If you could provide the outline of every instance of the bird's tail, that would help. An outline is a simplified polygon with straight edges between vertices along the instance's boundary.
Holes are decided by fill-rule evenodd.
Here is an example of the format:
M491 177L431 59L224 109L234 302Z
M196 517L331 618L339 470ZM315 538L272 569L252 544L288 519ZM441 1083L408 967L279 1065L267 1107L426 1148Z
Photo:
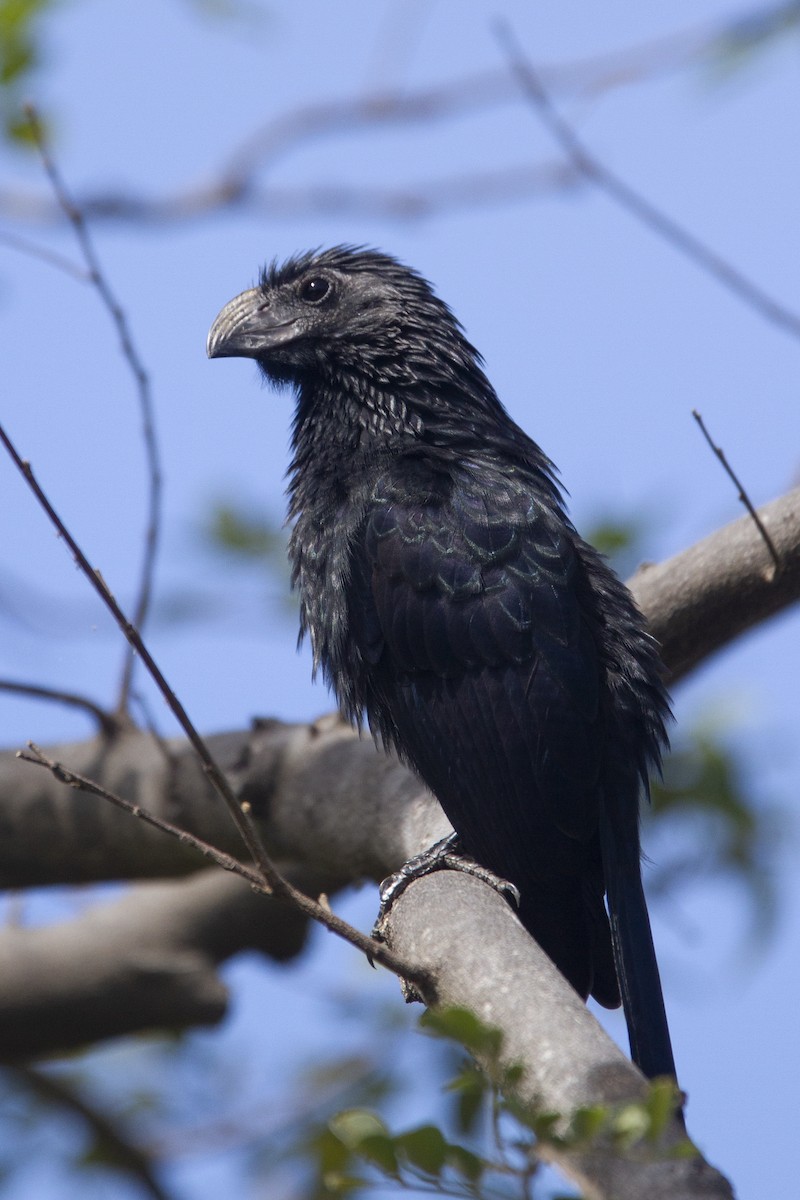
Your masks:
M676 1079L675 1065L649 918L642 883L639 859L624 848L621 854L607 817L601 819L601 845L614 955L629 1037L632 1059L648 1078L667 1076Z

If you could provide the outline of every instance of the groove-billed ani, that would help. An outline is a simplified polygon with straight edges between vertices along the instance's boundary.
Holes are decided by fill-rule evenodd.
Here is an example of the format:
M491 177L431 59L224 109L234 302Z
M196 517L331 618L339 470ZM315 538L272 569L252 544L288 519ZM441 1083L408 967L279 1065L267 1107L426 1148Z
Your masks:
M666 701L656 650L626 589L567 519L550 461L505 412L454 315L416 272L377 252L341 247L296 258L263 271L260 284L225 305L209 333L209 357L251 356L269 380L294 385L297 396L290 481L291 559L301 602L301 631L310 633L314 656L347 715L357 723L365 712L372 729L407 760L438 797L467 854L520 890L520 919L579 993L610 1007L624 1003L634 1059L648 1076L675 1073L640 872L639 799L665 742Z

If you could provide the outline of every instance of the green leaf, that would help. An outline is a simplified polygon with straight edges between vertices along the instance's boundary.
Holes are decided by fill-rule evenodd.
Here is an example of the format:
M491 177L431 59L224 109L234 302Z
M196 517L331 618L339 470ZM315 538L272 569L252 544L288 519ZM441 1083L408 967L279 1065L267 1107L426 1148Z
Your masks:
M399 1172L395 1140L387 1134L377 1133L364 1136L353 1149L356 1154L391 1177L398 1178Z
M40 50L41 35L39 18L45 10L55 7L54 0L0 0L0 94L2 106L1 120L7 138L19 146L29 146L35 143L29 119L22 112L22 87L28 86L28 78L39 64L42 56Z
M456 1094L456 1118L460 1132L468 1133L474 1130L489 1086L485 1075L469 1062L447 1085L447 1089Z
M542 1112L530 1116L526 1116L526 1124L528 1124L537 1138L543 1141L553 1140L557 1126L562 1119L559 1113L553 1112Z
M596 1105L577 1110L570 1121L568 1140L574 1140L580 1142L591 1142L601 1133L608 1120L608 1110L606 1106Z
M279 553L282 560L285 556L285 540L279 523L271 523L259 516L255 516L243 507L221 502L215 507L207 521L204 533L215 548L249 558L271 558Z
M483 1056L493 1060L497 1058L502 1047L503 1035L501 1031L485 1024L472 1012L463 1008L454 1007L435 1011L429 1009L420 1020L421 1027L428 1033L434 1036L449 1038L459 1042L473 1054Z
M327 1192L337 1195L346 1195L368 1186L367 1181L360 1177L337 1172L328 1172L322 1176L323 1184Z
M350 1161L351 1156L350 1151L341 1140L329 1128L323 1128L316 1132L314 1136L308 1142L308 1149L318 1160L320 1175L324 1177L330 1174L342 1173ZM307 1149L304 1144L303 1150Z
M650 1118L650 1124L649 1137L653 1140L658 1139L679 1107L681 1099L679 1090L674 1081L668 1078L654 1080L651 1084L645 1106Z
M447 1150L447 1143L441 1132L436 1126L427 1124L395 1137L395 1145L398 1152L408 1160L411 1165L431 1176L438 1177L446 1164Z
M622 1106L615 1114L612 1121L612 1130L616 1141L626 1147L647 1137L650 1127L650 1117L645 1104L630 1104Z
M37 145L37 137L33 127L26 114L19 109L13 107L10 112L6 113L3 118L3 125L6 137L16 145L27 148L31 148ZM49 126L39 113L38 128L45 139L49 140L48 130Z
M375 1113L365 1109L350 1109L341 1112L333 1116L328 1123L330 1129L336 1138L349 1149L357 1150L363 1139L374 1136L388 1136L388 1131L385 1125Z
M467 1149L456 1144L452 1144L447 1147L446 1156L446 1163L453 1170L471 1183L477 1183L481 1178L486 1168L484 1162L476 1155Z

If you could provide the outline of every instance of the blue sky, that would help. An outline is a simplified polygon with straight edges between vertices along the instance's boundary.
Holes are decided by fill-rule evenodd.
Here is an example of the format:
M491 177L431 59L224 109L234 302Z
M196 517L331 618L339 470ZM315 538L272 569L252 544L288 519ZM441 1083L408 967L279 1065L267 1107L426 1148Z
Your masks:
M211 500L230 497L277 518L281 512L291 401L260 388L252 363L207 363L204 350L207 327L223 303L253 282L262 262L311 246L345 241L378 245L419 268L457 312L508 409L559 465L578 527L634 511L648 522L647 558L661 559L739 515L736 497L690 417L698 407L758 504L780 494L799 478L798 345L599 194L587 186L480 208L461 207L413 221L342 212L239 213L163 226L97 225L96 242L152 377L165 479L164 535L157 580L161 597L202 589L218 601L215 619L156 624L148 641L196 723L205 731L241 726L258 713L305 720L331 706L323 688L311 684L308 653L295 654L292 625L264 603L262 581L211 559L198 547L197 527ZM48 28L48 62L29 88L36 102L55 113L57 158L75 193L112 188L155 196L211 180L234 149L267 122L298 107L397 87L410 92L503 66L490 21L504 14L537 65L572 64L688 29L710 28L732 12L725 3L674 3L667 11L620 0L602 5L493 3L301 2L253 7L249 16L220 21L180 3L119 6L87 0L64 7ZM757 795L785 806L777 931L762 952L745 951L737 937L742 904L724 888L698 888L657 907L655 921L678 1060L695 1138L735 1182L742 1200L787 1192L793 1165L800 894L795 797L800 776L797 733L798 617L788 614L707 665L675 696L679 722L710 715L735 720L736 742L752 756ZM799 168L793 150L800 92L793 40L732 75L701 65L581 96L559 95L560 106L603 162L789 307L800 311L797 226ZM144 468L133 386L96 294L45 264L1 248L0 307L4 352L2 419L86 551L124 603L134 592L144 514ZM112 698L122 658L116 635L9 463L0 462L3 555L0 601L22 611L2 627L0 674ZM280 157L260 181L280 189L400 186L557 159L558 152L526 102L518 99L450 121L341 133L309 142ZM84 717L0 696L5 745L87 736ZM37 163L5 149L0 160L4 187L47 194ZM295 1030L291 986L278 975L268 986L271 1024ZM68 231L20 225L18 229L75 259ZM257 967L234 968L246 1014L261 986ZM351 952L325 945L321 962L342 964ZM358 919L369 922L371 901L363 901Z

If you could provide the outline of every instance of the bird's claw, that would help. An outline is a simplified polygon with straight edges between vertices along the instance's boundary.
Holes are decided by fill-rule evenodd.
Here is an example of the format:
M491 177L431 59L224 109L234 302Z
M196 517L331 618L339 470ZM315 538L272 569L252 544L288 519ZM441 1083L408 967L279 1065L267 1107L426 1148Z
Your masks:
M396 872L383 881L380 887L380 907L379 914L372 931L374 940L383 941L385 921L395 901L413 881L439 870L457 870L480 879L502 895L518 909L520 902L520 892L514 884L484 867L463 853L458 836L454 833L409 860Z

